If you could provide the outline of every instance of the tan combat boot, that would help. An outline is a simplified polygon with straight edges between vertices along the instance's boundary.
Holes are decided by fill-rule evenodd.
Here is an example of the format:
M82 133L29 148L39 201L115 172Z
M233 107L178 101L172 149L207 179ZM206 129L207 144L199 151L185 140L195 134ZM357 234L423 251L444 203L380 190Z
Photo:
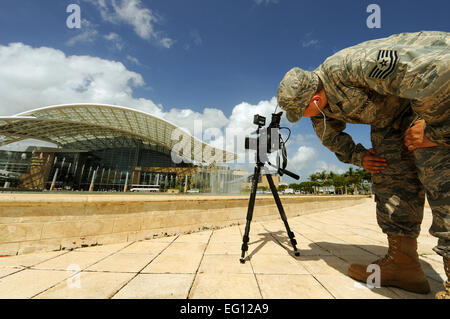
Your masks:
M443 257L444 261L444 266L447 278L447 281L444 282L444 286L445 290L440 292L436 293L435 298L438 299L450 299L450 258L446 257Z
M419 262L419 258L417 252L417 239L404 236L398 236L388 235L389 248L386 256L381 259L374 261L373 264L379 264L381 276L380 281L381 286L391 286L400 288L417 293L426 294L430 292L430 286ZM367 282L367 278L372 274L367 272L368 265L352 264L349 268L349 276L361 282Z

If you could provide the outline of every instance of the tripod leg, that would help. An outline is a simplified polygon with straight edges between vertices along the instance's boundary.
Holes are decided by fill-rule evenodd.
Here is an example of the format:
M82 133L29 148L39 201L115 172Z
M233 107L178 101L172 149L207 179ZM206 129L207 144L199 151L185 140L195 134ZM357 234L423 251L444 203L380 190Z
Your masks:
M271 175L269 173L266 177L269 183L270 188L273 195L280 214L282 220L286 228L287 233L290 239L290 241L294 249L294 252L295 256L299 256L300 254L296 247L297 243L294 233L291 230L288 223L287 218L285 213L280 199L276 188Z
M245 263L245 254L248 249L249 236L251 220L252 220L254 208L257 189L261 169L259 165L256 165L255 168L253 177L252 181L252 185L250 198L248 208L246 220L246 225L245 232L243 238L243 242L241 250L242 250L241 255L240 261L241 263Z

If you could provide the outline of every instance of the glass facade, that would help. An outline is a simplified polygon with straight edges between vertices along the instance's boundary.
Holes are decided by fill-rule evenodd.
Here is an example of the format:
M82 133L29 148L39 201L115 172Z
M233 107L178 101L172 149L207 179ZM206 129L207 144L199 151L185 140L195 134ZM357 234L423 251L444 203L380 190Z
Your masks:
M49 190L53 183L56 190L79 191L89 191L93 183L93 191L113 191L122 192L126 184L130 189L136 186L143 187L147 186L156 188L163 192L173 188L182 192L186 190L204 193L221 193L240 194L241 185L246 182L247 176L236 175L234 170L227 167L194 166L186 163L177 164L173 163L169 154L160 152L148 147L137 147L135 148L124 148L108 149L86 152L24 152L0 151L0 184L3 180L2 187L7 182L10 188L20 188L27 176L35 175L35 172L41 172L44 178L42 188Z
M29 169L31 162L32 154L29 152L20 152L4 151L0 151L0 171L14 172L19 173L26 173Z
M30 152L20 152L4 151L0 151L0 187L18 187L20 183L20 175L29 172L31 163L32 155Z
M134 179L132 167L136 166L149 167L185 167L187 164L176 164L172 162L170 155L161 153L149 148L136 148L126 148L108 149L89 152L77 153L57 153L45 187L49 189L56 173L55 187L76 190L89 190L91 183L94 183L94 190L108 191L113 190L122 191L126 182L129 186ZM169 188L169 182L166 183L166 175L153 173L141 173L140 180L140 184L145 185L160 185L165 188ZM176 174L167 175L169 181L175 181Z

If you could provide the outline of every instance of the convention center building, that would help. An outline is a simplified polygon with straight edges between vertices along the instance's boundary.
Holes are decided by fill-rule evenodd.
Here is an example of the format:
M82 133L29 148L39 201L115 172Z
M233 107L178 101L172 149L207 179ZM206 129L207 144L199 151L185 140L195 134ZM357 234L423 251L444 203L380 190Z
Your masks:
M118 106L94 104L72 104L46 107L29 111L12 116L0 117L0 187L13 190L31 190L100 191L173 192L239 193L247 177L247 171L233 170L221 164L237 158L236 154L212 147L204 143L173 124L156 116L137 110ZM49 142L49 146L39 146L29 145L24 149L13 147L21 142L31 140ZM182 140L191 145L189 154L184 150L173 154L174 147ZM179 139L173 138L175 130L182 133ZM213 159L206 158L210 153Z

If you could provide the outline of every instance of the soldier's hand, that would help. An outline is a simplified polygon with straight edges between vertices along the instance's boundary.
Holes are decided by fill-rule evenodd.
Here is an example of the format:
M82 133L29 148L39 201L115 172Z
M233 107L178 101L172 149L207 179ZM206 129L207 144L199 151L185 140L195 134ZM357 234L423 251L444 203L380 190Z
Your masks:
M424 130L425 122L423 119L415 122L411 128L406 131L405 136L405 144L409 151L413 151L420 148L431 147L437 146L439 145L432 142L424 135Z
M387 167L386 159L375 156L376 154L374 150L373 149L369 149L364 155L362 160L362 164L365 170L373 174L376 174L383 170Z

